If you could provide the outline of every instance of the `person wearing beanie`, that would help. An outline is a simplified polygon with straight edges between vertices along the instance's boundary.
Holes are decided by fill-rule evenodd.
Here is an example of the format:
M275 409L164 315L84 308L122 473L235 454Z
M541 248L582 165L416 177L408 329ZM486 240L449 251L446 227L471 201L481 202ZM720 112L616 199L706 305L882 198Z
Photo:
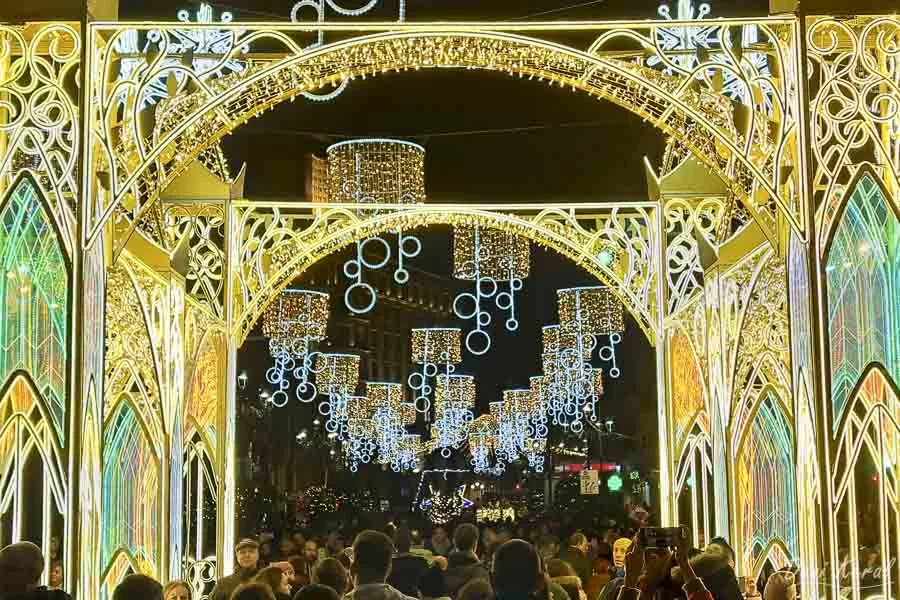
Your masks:
M242 540L235 546L235 553L237 561L237 567L234 573L219 580L210 594L209 600L229 600L233 592L242 584L251 580L258 573L259 553L259 544L255 540L247 538Z

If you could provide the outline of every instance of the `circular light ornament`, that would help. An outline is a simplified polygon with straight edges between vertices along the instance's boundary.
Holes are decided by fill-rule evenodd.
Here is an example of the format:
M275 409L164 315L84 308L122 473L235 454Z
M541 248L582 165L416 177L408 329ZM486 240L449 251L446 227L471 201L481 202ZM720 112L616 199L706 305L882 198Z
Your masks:
M623 486L623 480L619 475L614 473L607 480L607 487L610 492L617 492L621 490Z

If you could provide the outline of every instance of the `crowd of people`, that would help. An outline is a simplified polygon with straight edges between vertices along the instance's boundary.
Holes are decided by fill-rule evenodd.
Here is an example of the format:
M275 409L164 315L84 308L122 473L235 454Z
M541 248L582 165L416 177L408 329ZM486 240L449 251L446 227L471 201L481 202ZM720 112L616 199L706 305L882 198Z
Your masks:
M285 537L276 547L270 537L242 539L235 547L235 572L218 580L209 595L209 600L633 600L638 599L737 600L743 598L734 570L735 553L724 539L716 538L703 549L691 548L685 538L674 548L643 548L640 535L628 536L613 527L602 534L577 530L561 539L544 524L527 531L459 524L450 535L445 527L435 527L427 538L406 524L389 523L379 530L365 529L356 535L350 547L345 547L343 536L333 532L322 540L297 534ZM39 547L25 541L0 550L0 600L68 600L67 593L38 585L46 564ZM194 600L192 586L183 580L163 584L145 575L133 574L126 576L113 591L112 600ZM782 572L774 574L764 592L764 600L792 600L797 596L793 583Z

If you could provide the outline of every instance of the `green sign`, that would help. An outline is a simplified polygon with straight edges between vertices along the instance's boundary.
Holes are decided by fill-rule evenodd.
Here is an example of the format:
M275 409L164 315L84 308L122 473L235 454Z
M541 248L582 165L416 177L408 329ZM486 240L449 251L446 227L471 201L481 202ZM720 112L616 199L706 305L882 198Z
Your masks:
M613 474L608 478L607 483L608 490L612 492L617 492L621 490L623 486L623 481L621 477L617 474Z

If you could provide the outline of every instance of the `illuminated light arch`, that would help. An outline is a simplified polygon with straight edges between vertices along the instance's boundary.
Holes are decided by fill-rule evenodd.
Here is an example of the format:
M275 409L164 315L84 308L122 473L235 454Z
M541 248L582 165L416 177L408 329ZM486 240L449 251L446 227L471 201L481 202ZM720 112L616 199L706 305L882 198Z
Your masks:
M100 429L93 410L98 406L94 382L92 376L87 383L87 405L88 409L85 413L81 451L82 455L79 477L82 509L77 517L82 538L82 555L80 556L78 574L69 576L70 580L79 582L80 589L99 589L101 581L101 532L102 528L100 500L102 496L102 458L100 444Z
M165 188L197 158L226 135L251 118L284 101L350 79L412 69L445 67L490 70L544 79L613 102L642 117L683 144L724 181L731 183L733 192L753 214L761 213L747 191L755 187L781 206L790 222L802 230L771 178L775 153L757 146L756 141L744 141L735 128L731 102L725 94L694 90L694 78L670 76L628 61L606 58L561 45L520 35L491 31L458 31L448 24L443 31L396 31L364 36L303 52L281 32L256 30L241 41L245 44L260 37L270 37L285 45L290 53L284 59L209 82L198 82L199 91L178 96L162 104L149 148L139 135L137 125L126 123L122 129L130 135L118 165L113 165L114 197L104 213L107 218L122 202L134 203L133 225L141 222ZM759 222L771 239L775 239L771 220ZM99 219L91 235L93 241L106 219ZM105 72L115 54L107 51Z
M52 526L52 519L48 513L52 503L58 513L65 516L67 499L66 466L59 439L56 434L50 411L29 374L20 370L10 378L0 392L0 487L0 516L12 509L12 541L23 540L20 529L29 506L33 510L41 510L42 545L49 542ZM26 498L22 489L24 466L34 451L38 454L43 473L43 487L42 498Z
M133 555L126 549L119 549L113 556L109 564L102 574L102 584L106 591L105 597L110 598L115 588L122 580L126 576L132 573L141 573L146 574L150 572L151 564L145 557L139 554L137 556Z
M689 492L691 505L690 525L694 546L701 547L708 543L713 536L714 520L713 516L714 504L710 502L711 491L714 487L714 471L712 455L712 444L707 426L704 422L702 414L698 414L688 430L689 432L676 453L675 474L673 487L680 516L681 495Z
M185 419L183 425L185 444L195 431L199 434L214 463L217 454L218 434L218 412L221 395L219 386L221 370L219 349L226 347L223 335L220 331L205 331L193 360L186 395Z
M671 386L670 400L675 428L674 437L675 457L680 456L685 437L699 420L703 423L704 430L708 432L709 428L707 409L708 399L699 360L690 338L679 328L674 331L669 340L670 361L669 365Z
M104 428L103 451L102 536L101 561L104 566L104 582L109 581L109 571L115 567L117 557L125 550L129 558L140 557L142 562L131 561L143 574L156 575L162 567L158 562L161 552L162 477L160 457L152 446L150 433L129 393L124 392L110 415Z
M788 559L796 559L798 529L797 502L794 469L794 431L783 400L771 385L767 385L757 394L757 399L741 429L731 428L731 440L739 439L736 452L732 455L733 473L733 501L736 518L734 527L739 575L757 575L768 556L760 550L768 550L776 540L785 549Z
M0 326L0 383L13 376L18 369L29 373L45 403L60 446L65 446L68 387L68 349L69 310L71 293L69 263L53 213L44 193L32 173L26 170L17 177L0 203L0 302L4 307L4 317Z
M891 197L871 165L865 164L860 166L851 184L847 187L846 200L837 210L823 250L827 288L827 324L831 347L830 357L832 433L837 432L851 392L868 363L883 363L887 374L895 380L900 380L900 287L900 206L891 201Z
M612 235L626 237L624 231L585 231L567 211L548 208L530 218L486 210L469 209L459 206L422 204L392 207L390 212L359 217L350 209L332 209L342 217L340 227L332 227L327 234L308 243L303 231L284 231L268 223L265 235L278 236L283 244L264 256L242 257L245 262L266 263L269 270L256 273L257 280L243 285L235 312L235 339L238 345L242 344L265 309L294 279L323 258L359 240L397 229L408 230L433 226L477 225L519 235L539 245L553 250L576 263L610 288L634 318L654 347L657 339L656 288L658 275L654 265L649 265L648 280L635 281L636 266L627 264L622 272L614 270L597 256L597 252ZM640 242L647 245L648 258L659 251L654 229L659 214L648 205L638 216L645 221L651 238ZM245 238L244 242L251 243L254 249L266 246L267 240ZM239 222L241 231L246 226L243 220L252 215L254 203L247 203L249 210ZM320 214L310 227L316 227L327 219ZM620 218L625 219L635 215L626 211ZM569 230L580 232L576 241ZM624 239L625 244L637 244L635 240ZM272 215L258 215L270 219Z

